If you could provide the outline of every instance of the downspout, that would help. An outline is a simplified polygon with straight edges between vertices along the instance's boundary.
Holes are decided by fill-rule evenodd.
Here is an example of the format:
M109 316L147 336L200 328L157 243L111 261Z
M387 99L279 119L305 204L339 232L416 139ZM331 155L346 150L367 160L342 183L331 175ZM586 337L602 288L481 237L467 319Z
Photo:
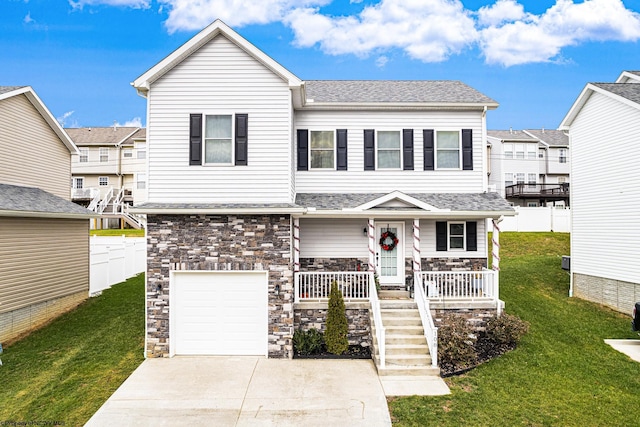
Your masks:
M570 212L569 216L570 224L570 248L574 248L574 244L573 237L574 237L573 230L574 219L573 216L574 211L573 210L574 203L573 202L573 191L570 187L569 202L569 206ZM570 266L569 270L570 280L569 297L573 297L574 291L574 278L573 269L574 263L570 261ZM566 134L569 140L569 147L572 147L571 134L569 129ZM569 177L573 177L573 162L570 162L569 166L570 170ZM569 185L573 186L572 181ZM571 256L571 249L569 254Z
M482 123L481 142L483 162L483 171L482 175L483 179L482 186L482 191L488 191L488 174L486 173L489 167L488 163L489 161L486 148L487 135L486 122L486 114L488 110L486 104L483 108L482 117Z

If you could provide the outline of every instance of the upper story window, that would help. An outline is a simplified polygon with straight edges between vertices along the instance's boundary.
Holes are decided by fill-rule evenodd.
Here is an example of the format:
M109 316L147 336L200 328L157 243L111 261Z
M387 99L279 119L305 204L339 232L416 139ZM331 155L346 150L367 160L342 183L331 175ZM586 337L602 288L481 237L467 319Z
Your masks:
M137 153L137 159L146 159L146 144L142 143L143 144L138 144L136 149Z
M88 162L89 154L89 149L87 148L80 148L79 150L80 154L79 157L79 161L80 163L84 163Z
M507 159L512 159L513 157L513 144L504 144L504 157Z
M132 149L124 149L123 152L123 158L131 158L133 157L133 153Z
M204 156L205 164L233 164L233 149L232 115L208 115L205 117L204 148Z
M99 176L99 186L108 186L109 184L109 177L105 176L101 176L100 178Z
M399 169L402 167L401 162L401 142L400 131L377 131L377 169Z
M525 157L525 151L524 144L515 144L515 158L518 159L524 159Z
M460 131L436 131L436 169L460 169L461 156L460 141Z
M537 145L533 144L527 144L527 158L529 159L533 159L535 160L537 156L537 152L538 150Z
M567 150L565 149L559 149L559 163L567 163Z
M105 147L100 147L99 152L99 161L102 162L108 162L109 160L109 148Z
M145 189L146 187L146 174L142 173L138 173L140 174L137 174L137 189Z
M84 187L84 177L74 177L73 179L72 188L77 189L83 189Z
M539 149L538 152L538 158L543 159L544 157L544 149Z
M525 182L525 174L523 173L516 173L515 175L516 179L516 183L519 184L524 184Z
M505 187L510 186L514 184L513 177L514 174L512 173L505 173Z
M310 142L309 146L310 164L310 169L335 169L335 136L334 131L312 131L310 133Z

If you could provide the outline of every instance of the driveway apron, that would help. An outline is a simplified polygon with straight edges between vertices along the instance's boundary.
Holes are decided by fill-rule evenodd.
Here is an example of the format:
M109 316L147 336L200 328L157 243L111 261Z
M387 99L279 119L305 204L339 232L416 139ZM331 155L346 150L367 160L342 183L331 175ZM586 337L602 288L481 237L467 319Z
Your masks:
M178 425L201 426L367 426L391 426L391 421L384 392L372 360L285 360L260 357L175 357L168 359L148 359L129 377L88 422L86 426L174 426Z

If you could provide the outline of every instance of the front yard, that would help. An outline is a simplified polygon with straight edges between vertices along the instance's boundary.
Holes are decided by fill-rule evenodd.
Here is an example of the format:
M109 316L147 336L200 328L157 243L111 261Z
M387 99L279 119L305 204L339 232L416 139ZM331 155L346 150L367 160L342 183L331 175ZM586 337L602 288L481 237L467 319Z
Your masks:
M554 425L563 426L621 426L637 425L640 402L640 365L602 342L606 338L638 338L630 329L630 317L584 301L568 297L569 275L560 269L562 255L569 255L569 235L549 233L501 233L501 297L506 303L506 312L517 315L531 324L530 331L517 349L474 370L463 376L447 380L452 392L450 396L393 398L389 405L394 423L400 426L436 425L441 426L513 426L517 425L532 426Z
M392 399L389 404L394 422L399 426L442 426L551 425L574 426L637 425L640 402L640 364L632 361L603 343L604 338L638 338L630 330L630 318L588 302L568 298L569 275L560 269L560 255L569 253L569 236L565 234L543 233L502 233L501 298L506 301L508 313L516 314L531 324L529 333L515 351L491 361L460 377L447 379L453 394L441 397L413 397ZM73 426L84 424L143 359L144 313L144 275L139 275L104 292L102 296L91 299L78 308L24 339L6 348L0 368L0 421L60 421Z

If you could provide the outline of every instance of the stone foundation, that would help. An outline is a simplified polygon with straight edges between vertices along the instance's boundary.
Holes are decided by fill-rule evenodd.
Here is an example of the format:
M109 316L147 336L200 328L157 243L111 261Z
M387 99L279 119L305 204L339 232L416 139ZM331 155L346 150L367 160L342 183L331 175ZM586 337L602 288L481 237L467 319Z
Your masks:
M640 284L617 280L575 273L573 275L573 295L579 298L607 306L617 311L631 315L636 301L640 301Z
M348 339L350 345L359 345L365 347L370 347L372 343L370 319L369 314L369 303L345 303L345 308L348 324ZM327 303L299 303L294 309L294 328L306 331L312 328L318 329L324 333L326 329Z
M0 343L6 344L48 323L60 315L73 309L88 298L88 290L84 291L38 303L9 312L4 313L0 313Z
M487 268L487 258L421 258L421 267L423 271L470 271L476 269Z
M437 328L443 325L443 315L446 313L454 313L465 318L475 331L479 332L485 329L487 320L488 320L497 316L497 309L462 309L458 308L456 309L440 309L432 310L432 313L435 312L434 319L434 323Z
M235 271L260 270L269 272L268 287L268 357L292 358L293 310L293 287L291 257L291 221L289 215L148 215L147 220L147 343L145 351L148 357L167 357L169 353L169 315L171 307L169 273L173 270L218 270ZM279 296L275 294L275 286L279 286Z
M349 271L368 271L368 259L364 258L300 258L300 270L302 271L315 272L313 271L324 272Z

